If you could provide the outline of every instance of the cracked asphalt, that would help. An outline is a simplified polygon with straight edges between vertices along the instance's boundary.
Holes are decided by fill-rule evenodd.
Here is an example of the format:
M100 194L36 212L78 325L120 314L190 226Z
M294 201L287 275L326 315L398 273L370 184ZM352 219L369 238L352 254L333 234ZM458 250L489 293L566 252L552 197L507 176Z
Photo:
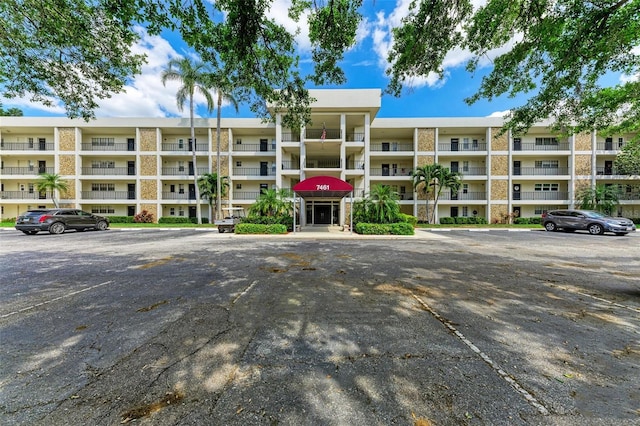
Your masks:
M416 237L376 238L349 236L239 236L206 231L155 229L26 236L11 230L0 231L0 424L5 425L377 425L640 425L640 233L624 237L538 232L417 231Z

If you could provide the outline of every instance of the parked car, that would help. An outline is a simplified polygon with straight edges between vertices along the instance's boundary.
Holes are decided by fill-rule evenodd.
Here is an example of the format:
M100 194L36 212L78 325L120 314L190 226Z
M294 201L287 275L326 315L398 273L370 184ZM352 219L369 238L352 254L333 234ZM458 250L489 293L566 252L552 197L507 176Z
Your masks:
M636 227L630 219L619 217L612 217L596 211L586 210L577 210L564 209L548 211L542 215L542 224L547 231L555 231L562 230L566 232L572 232L576 230L586 230L593 235L600 235L606 232L611 232L617 235L623 235L636 230Z
M88 229L105 230L110 226L107 218L76 209L62 208L55 209L38 209L30 210L17 217L15 225L16 229L28 235L33 235L41 231L47 231L52 234L60 234L69 229L73 229L77 231L84 231Z

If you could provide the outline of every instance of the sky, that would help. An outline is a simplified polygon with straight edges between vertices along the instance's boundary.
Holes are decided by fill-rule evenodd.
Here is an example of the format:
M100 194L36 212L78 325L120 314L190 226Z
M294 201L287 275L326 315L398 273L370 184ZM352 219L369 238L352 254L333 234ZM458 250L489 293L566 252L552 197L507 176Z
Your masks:
M510 99L506 97L491 101L481 100L469 107L463 100L477 91L483 76L492 69L489 61L473 74L465 71L465 63L471 57L468 52L454 51L445 58L445 76L443 80L431 75L416 81L410 89L405 89L399 98L387 94L383 95L378 117L479 117L502 114L519 103L524 103L524 98ZM160 36L151 36L140 28L141 38L133 50L148 57L140 75L135 76L126 87L125 91L101 102L96 112L96 117L173 117L188 116L188 107L181 112L176 105L175 96L179 83L168 82L166 88L161 83L160 74L172 58L194 55L176 34L165 33ZM389 81L385 73L387 66L386 57L392 43L391 31L407 13L410 0L365 0L361 11L364 17L357 34L357 43L346 53L343 61L340 65L346 74L347 82L339 86L325 86L316 88L338 88L347 89L364 88L385 89ZM25 116L65 116L64 107L60 104L49 109L24 99L3 100L3 108L17 107L23 110ZM297 24L287 19L288 0L274 0L270 13L275 20L293 31ZM309 44L307 33L303 28L297 39L303 66L311 66ZM242 105L237 113L233 107L225 106L222 110L222 117L255 117L247 107ZM215 117L215 112L208 115L203 107L198 109L198 115ZM476 7L486 1L473 0Z

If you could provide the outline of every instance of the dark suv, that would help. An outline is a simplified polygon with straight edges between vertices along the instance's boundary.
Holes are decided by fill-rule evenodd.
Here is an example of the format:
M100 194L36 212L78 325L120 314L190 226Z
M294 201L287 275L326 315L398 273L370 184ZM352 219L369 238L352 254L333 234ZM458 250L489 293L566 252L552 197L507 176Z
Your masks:
M41 231L47 231L52 234L60 234L69 229L73 229L79 231L83 231L89 229L106 230L109 226L108 218L91 214L77 209L57 208L55 209L40 209L30 210L17 217L15 227L17 229L28 235L33 235Z
M586 230L593 235L599 235L605 232L611 232L617 235L624 235L637 229L634 224L630 219L619 217L611 217L599 212L588 210L554 210L546 212L542 216L542 224L547 231L556 231L561 229L566 232L572 232L576 230Z

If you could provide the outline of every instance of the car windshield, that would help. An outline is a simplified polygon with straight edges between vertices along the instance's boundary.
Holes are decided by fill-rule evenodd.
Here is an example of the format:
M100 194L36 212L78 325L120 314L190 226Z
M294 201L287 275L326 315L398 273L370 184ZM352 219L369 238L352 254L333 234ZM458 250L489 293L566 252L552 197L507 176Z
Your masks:
M608 216L602 213L594 211L587 211L583 213L586 215L584 216L591 218L603 218L608 217Z

